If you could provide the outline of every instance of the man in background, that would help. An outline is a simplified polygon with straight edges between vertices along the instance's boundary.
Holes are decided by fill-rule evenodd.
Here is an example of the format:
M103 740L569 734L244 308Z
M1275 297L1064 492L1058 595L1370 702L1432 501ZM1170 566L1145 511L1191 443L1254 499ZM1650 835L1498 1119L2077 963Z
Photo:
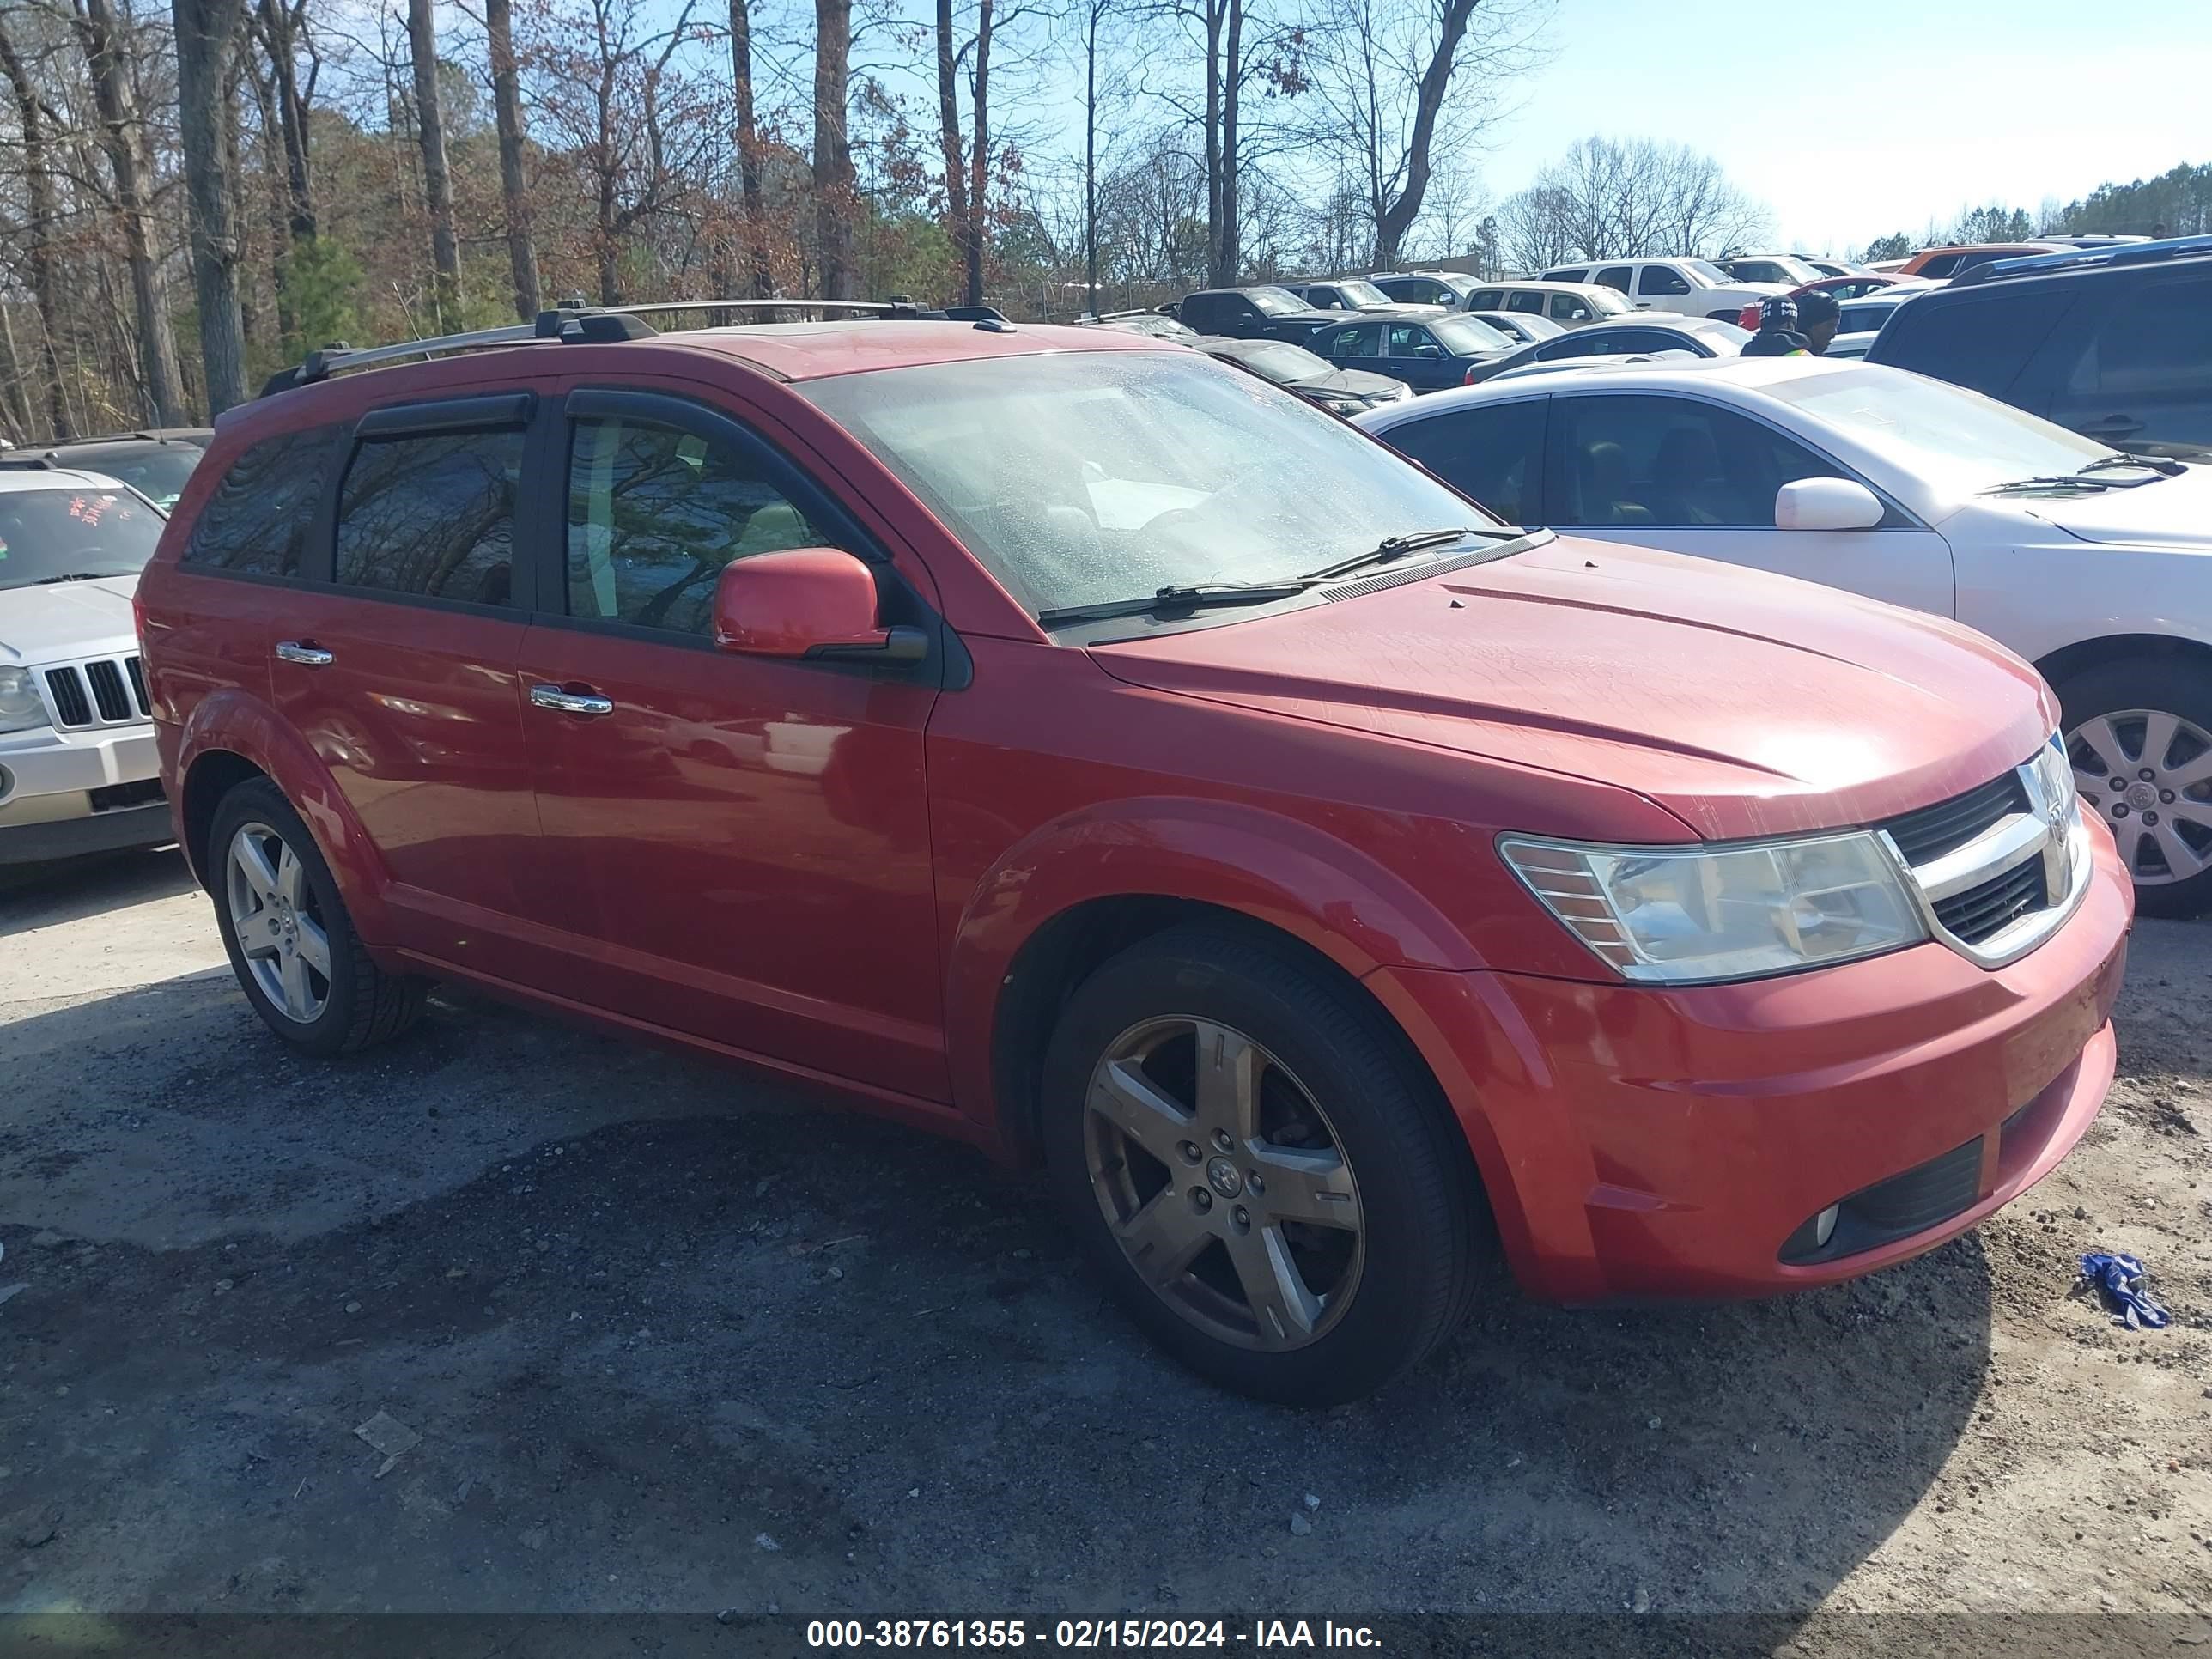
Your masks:
M1762 303L1759 330L1742 349L1743 356L1775 356L1824 354L1837 332L1840 319L1839 302L1826 292L1815 291L1793 298L1786 295L1771 296Z

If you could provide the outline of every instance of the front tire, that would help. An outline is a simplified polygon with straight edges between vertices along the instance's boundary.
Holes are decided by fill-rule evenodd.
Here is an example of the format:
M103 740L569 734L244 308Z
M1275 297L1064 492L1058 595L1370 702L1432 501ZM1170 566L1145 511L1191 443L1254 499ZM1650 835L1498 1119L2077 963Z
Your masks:
M384 972L372 962L344 907L334 879L306 825L272 781L258 777L235 786L218 804L209 839L211 883L218 925L234 972L256 1013L278 1036L301 1050L325 1056L353 1052L393 1037L419 1018L428 985L420 979Z
M1477 1284L1483 1233L1479 1180L1463 1139L1430 1079L1376 1013L1285 948L1231 926L1181 927L1139 943L1099 968L1065 1006L1043 1067L1045 1154L1055 1194L1100 1271L1146 1333L1190 1368L1225 1388L1271 1401L1316 1407L1364 1397L1423 1359L1462 1323Z
M2186 659L2156 657L2097 665L2058 686L2066 743L2085 811L2099 815L2111 830L2133 878L2138 910L2153 916L2191 917L2212 908L2212 668Z

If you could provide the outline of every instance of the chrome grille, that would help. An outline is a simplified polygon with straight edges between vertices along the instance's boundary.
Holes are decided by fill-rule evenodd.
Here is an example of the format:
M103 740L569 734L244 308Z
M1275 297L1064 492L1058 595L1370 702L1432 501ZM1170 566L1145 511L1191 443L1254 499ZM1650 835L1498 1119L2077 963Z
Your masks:
M2054 749L1965 793L1875 825L1907 873L1914 897L1930 931L1948 946L1984 966L2001 966L2034 949L2070 915L2087 890L2091 864L2079 807L2072 805L2065 758Z
M63 730L131 724L147 718L150 713L140 659L136 656L98 659L45 669L43 674L54 725Z
M1921 864L1966 844L2012 812L2026 811L2027 799L2017 769L1954 798L1888 821L1883 825L1909 864Z
M2046 906L2048 892L2041 859L2031 859L2008 872L1934 905L1937 917L1952 933L1971 944L1980 944L2024 914Z

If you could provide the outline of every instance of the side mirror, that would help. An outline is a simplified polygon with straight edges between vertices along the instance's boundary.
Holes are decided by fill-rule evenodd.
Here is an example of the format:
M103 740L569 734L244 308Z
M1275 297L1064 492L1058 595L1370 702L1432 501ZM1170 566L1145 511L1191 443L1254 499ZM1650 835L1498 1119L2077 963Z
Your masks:
M1784 483L1777 493L1774 517L1778 528L1787 530L1836 531L1872 528L1884 518L1884 506L1869 489L1853 480L1831 477L1812 477Z
M829 547L771 551L732 561L718 579L714 610L715 642L721 650L778 659L898 663L918 661L927 654L927 635L919 628L883 626L878 618L876 579L866 563L849 552Z

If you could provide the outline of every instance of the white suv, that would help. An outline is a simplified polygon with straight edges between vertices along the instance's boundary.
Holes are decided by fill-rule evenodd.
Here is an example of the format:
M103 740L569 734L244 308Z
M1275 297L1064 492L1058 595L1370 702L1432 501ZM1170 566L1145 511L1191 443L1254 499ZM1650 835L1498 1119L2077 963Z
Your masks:
M1736 323L1744 307L1790 290L1780 283L1737 282L1712 263L1698 258L1625 260L1561 267L1543 273L1545 281L1595 284L1627 295L1636 307L1663 310Z
M161 843L173 839L169 812L160 786L155 736L134 629L132 600L139 572L153 552L165 521L158 508L130 487L97 474L64 470L0 472L0 863L24 862Z

